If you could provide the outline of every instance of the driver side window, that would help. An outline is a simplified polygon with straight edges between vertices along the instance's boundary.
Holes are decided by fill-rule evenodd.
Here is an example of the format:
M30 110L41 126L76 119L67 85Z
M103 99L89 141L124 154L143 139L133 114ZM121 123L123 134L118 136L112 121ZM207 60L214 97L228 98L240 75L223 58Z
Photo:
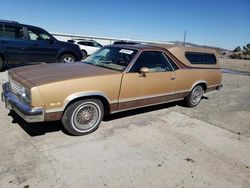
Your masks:
M30 40L36 40L34 41L39 40L50 40L51 38L47 33L42 30L41 30L34 28L28 28L28 32Z
M143 67L144 67L148 68L150 72L161 72L172 71L172 68L168 61L162 52L154 51L145 51L143 52L142 52L132 67L131 66L130 72L139 72L139 70Z

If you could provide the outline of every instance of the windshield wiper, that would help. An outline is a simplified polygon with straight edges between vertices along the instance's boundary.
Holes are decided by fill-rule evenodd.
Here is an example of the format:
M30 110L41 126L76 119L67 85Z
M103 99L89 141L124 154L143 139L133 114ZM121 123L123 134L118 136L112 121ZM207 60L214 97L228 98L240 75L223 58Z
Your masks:
M119 71L119 72L123 70L116 69L106 66L98 64L94 64L97 66L109 69L117 71Z

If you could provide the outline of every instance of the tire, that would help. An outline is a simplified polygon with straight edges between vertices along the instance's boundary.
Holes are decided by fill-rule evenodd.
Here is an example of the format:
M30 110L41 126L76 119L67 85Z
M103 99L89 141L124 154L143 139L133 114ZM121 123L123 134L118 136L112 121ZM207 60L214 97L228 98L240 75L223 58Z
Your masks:
M66 131L72 135L76 136L85 135L94 132L99 126L103 118L104 114L104 109L103 105L101 101L97 99L87 99L83 100L80 100L73 103L67 108L63 115L62 120L63 127L64 127Z
M3 59L0 55L0 72L4 71L5 69L5 64Z
M202 98L204 91L203 87L200 85L196 85L184 100L186 105L189 107L193 107L197 106L200 102Z
M72 63L76 62L76 58L72 55L67 53L68 54L64 54L60 57L59 62L68 63Z
M85 50L81 50L83 56L82 59L85 59L88 55L86 51Z

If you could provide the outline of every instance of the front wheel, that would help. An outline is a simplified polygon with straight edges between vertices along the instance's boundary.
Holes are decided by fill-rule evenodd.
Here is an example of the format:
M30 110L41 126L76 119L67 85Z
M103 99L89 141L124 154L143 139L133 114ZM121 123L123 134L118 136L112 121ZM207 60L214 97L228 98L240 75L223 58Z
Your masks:
M61 56L59 60L59 62L68 63L73 63L77 60L76 59L73 55L69 54L65 54Z
M202 86L200 85L196 85L185 99L185 102L188 107L193 107L197 106L200 102L202 98L203 94L204 91Z
M99 126L103 118L104 113L104 109L103 105L101 101L96 99L84 99L86 100L81 100L76 102L72 104L68 107L63 115L62 119L62 123L65 129L71 134L77 136L88 134L94 132Z

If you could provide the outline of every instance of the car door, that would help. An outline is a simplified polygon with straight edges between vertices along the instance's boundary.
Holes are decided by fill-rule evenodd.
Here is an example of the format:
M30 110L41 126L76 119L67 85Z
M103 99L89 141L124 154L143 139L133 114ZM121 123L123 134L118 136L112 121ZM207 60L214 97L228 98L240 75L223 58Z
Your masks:
M27 27L26 29L28 34L29 48L28 46L27 52L29 56L28 59L29 61L38 62L54 62L56 57L56 55L60 48L60 46L57 46L56 41L51 35L44 30L34 27Z
M162 103L174 99L175 87L175 73L169 62L165 55L160 51L143 51L139 56L133 65L128 72L124 73L122 81L119 99L118 110L128 109L155 104ZM145 72L141 71L144 69Z
M27 54L28 55L26 50L29 45L29 44L26 39L24 33L24 29L22 26L11 24L4 24L4 34L2 38L1 39L2 46L7 62L9 63L11 62L12 64L16 63L25 62L27 58Z

